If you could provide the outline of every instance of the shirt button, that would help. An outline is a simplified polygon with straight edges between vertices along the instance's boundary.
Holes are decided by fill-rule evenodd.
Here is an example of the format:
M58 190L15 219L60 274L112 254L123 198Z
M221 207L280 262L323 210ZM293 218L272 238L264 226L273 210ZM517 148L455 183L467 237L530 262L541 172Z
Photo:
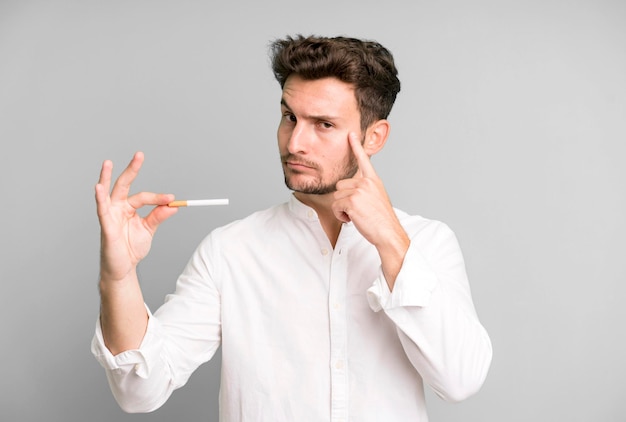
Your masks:
M325 248L321 249L321 251L322 255L326 256L329 252L328 249Z
M338 310L340 308L340 304L336 302L333 304L333 308L336 310Z
M313 218L314 216L314 211L312 210L308 210L307 214L308 218Z
M338 370L342 370L344 366L344 361L342 360L338 360L335 365L335 368Z

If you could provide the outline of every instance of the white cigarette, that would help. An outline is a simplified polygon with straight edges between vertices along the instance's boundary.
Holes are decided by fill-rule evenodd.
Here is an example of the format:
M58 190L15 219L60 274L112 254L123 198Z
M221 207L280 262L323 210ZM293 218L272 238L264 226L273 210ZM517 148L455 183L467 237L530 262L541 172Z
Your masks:
M204 199L200 200L180 200L174 201L169 203L168 206L173 207L180 207L203 206L224 205L228 205L229 201L228 199Z

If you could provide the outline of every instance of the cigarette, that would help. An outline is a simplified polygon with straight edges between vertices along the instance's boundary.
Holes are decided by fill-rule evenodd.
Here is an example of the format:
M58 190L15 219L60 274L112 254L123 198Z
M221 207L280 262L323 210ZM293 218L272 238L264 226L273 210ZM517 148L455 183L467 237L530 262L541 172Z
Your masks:
M201 200L179 200L171 202L167 205L170 207L181 207L202 206L225 205L228 205L229 201L228 199L203 199Z

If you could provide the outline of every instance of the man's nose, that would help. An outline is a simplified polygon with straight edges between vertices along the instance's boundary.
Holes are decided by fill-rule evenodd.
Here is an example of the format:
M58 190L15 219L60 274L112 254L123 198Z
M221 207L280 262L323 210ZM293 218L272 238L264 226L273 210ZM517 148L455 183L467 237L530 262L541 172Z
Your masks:
M290 135L288 145L288 151L292 154L300 154L307 153L309 149L310 145L310 139L311 135L304 124L297 122L294 128Z

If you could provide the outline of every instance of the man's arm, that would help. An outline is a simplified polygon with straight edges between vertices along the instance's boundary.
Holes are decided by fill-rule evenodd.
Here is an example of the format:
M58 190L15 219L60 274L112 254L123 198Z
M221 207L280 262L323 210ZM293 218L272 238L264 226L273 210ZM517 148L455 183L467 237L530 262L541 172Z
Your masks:
M95 186L97 210L101 231L100 280L101 307L100 316L103 337L106 345L113 355L132 349L138 348L146 331L148 316L139 284L136 269L139 262L148 254L154 234L160 224L176 212L178 208L171 208L166 205L174 199L173 195L144 192L129 196L130 188L140 169L144 158L142 153L138 152L118 178L111 191L112 163L108 160L103 163L98 184ZM138 215L136 210L147 205L157 205L145 218Z
M365 239L375 246L381 259L382 270L390 290L393 290L394 285L410 243L410 239L401 225L390 202L383 184L374 169L369 157L355 134L351 133L348 138L359 167L358 173L353 178L341 180L337 184L337 188L333 210L338 219L345 222L352 221L357 229Z
M337 218L343 221L352 221L361 234L376 248L380 257L384 281L379 279L368 292L372 308L377 311L382 309L396 325L399 338L410 361L426 382L442 397L451 401L459 401L476 392L484 382L492 357L491 343L488 334L479 321L473 305L461 251L453 233L443 224L430 224L428 229L408 236L392 207L382 183L357 137L351 134L349 140L359 166L359 172L355 177L338 182L333 210Z
M443 223L421 219L407 218L407 230L411 236L411 244L406 254L402 268L396 279L393 293L388 289L386 281L379 277L368 291L369 306L375 311L383 310L396 326L398 335L408 358L424 380L444 399L450 401L461 401L477 392L481 387L487 374L492 357L492 348L488 333L481 324L474 307L462 254L454 233Z

